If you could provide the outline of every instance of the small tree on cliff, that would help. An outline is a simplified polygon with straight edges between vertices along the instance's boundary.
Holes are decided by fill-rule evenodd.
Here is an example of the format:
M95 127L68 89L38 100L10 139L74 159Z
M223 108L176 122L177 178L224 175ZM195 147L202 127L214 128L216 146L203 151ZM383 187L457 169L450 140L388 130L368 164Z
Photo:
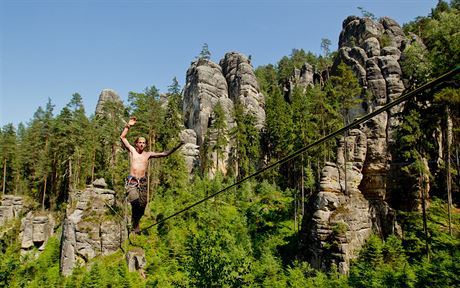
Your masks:
M210 60L211 56L211 52L210 51L207 43L204 43L202 47L201 51L198 57L196 58L199 59Z

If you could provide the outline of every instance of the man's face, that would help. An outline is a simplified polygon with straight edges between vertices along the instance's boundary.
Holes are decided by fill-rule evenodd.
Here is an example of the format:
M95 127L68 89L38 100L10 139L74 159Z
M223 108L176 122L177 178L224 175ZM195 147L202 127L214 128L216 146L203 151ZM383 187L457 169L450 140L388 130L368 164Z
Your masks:
M139 139L136 143L136 147L138 151L143 151L145 149L146 145L146 141L143 139Z

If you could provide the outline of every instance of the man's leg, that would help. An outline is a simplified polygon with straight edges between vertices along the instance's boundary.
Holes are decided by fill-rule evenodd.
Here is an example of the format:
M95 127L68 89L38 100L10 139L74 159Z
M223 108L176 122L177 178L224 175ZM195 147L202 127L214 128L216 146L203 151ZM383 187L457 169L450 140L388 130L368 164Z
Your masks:
M139 198L132 202L132 214L133 232L137 234L138 233L140 232L139 224L140 220L144 214L147 204L147 184L146 182L144 183L139 183L137 187L138 191Z
M132 208L132 218L133 232L137 234L141 231L140 230L139 224L140 220L143 215L145 210L145 206L143 206L139 200L140 199L137 199L131 202Z

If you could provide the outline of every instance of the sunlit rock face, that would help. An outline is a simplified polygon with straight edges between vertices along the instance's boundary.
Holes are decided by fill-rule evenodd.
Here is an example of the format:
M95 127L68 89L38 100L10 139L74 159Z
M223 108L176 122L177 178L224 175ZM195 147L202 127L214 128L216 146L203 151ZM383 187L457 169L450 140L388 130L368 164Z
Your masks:
M310 263L316 268L327 269L332 264L336 264L340 272L344 273L348 272L350 260L357 256L357 252L372 232L372 223L369 213L370 204L358 188L363 178L362 169L366 157L367 145L367 139L365 134L358 129L350 130L347 136L342 138L337 151L338 159L337 163L327 163L321 172L320 190L313 203L311 214L306 217L309 221L304 221L301 234L304 240L303 251Z
M254 116L256 120L256 128L260 130L265 126L265 100L263 95L260 91L260 87L249 59L245 56L236 52L228 52L220 62L223 74L226 79L228 87L228 94L230 98L234 103L238 102L242 104L245 112Z
M326 269L335 263L342 273L348 273L350 260L356 257L356 253L362 246L370 235L372 228L384 237L392 233L400 233L400 226L396 223L394 210L388 204L390 193L388 177L391 163L391 146L395 129L399 123L395 114L402 110L402 103L362 124L359 129L353 130L341 141L337 154L338 163L327 163L323 169L319 192L316 197L310 214L304 218L302 232L303 249L302 254L314 267ZM356 96L362 99L362 105L353 109L350 113L353 120L377 109L401 96L405 89L402 72L399 62L405 48L410 42L398 24L392 19L384 17L377 21L367 18L351 16L344 20L339 40L338 57L331 70L332 75L341 61L351 68L363 89L362 94Z
M21 239L21 252L22 254L26 253L36 247L39 251L43 251L46 245L49 238L54 234L55 222L54 218L52 214L48 212L38 211L32 212L31 210L21 221L21 226L19 238Z
M112 210L115 205L115 191L106 188L104 179L98 179L90 186L84 190L73 193L71 197L63 224L60 267L63 275L70 275L74 267L78 265L83 265L91 259L100 255L108 255L117 251L127 236L126 223L122 216Z
M11 195L3 195L1 199L0 206L0 226L4 225L6 222L12 219L19 217L23 210L23 199L21 196Z
M120 97L117 92L111 89L105 89L101 91L96 107L95 112L95 114L100 116L100 115L104 114L105 110L104 107L111 104L107 104L110 103L117 103L122 105L122 101Z
M183 93L183 110L185 130L181 134L184 139L189 139L190 142L186 141L186 153L190 156L186 163L193 163L194 167L189 167L190 171L204 164L203 159L199 159L199 155L206 158L206 162L211 162L206 168L211 178L219 171L227 175L234 140L230 136L230 130L236 126L234 112L236 103L242 104L243 112L254 116L256 129L261 130L265 124L264 96L260 93L260 89L249 59L245 56L236 52L228 52L218 64L206 59L199 59L193 62L187 72L185 85ZM212 147L216 142L219 133L225 135L228 143L221 154L217 156L217 152L212 152L204 157L203 150L207 147ZM217 132L212 128L216 120L215 109L218 103L222 107L226 123L224 131ZM191 130L195 131L195 138L190 136L192 132L186 130Z

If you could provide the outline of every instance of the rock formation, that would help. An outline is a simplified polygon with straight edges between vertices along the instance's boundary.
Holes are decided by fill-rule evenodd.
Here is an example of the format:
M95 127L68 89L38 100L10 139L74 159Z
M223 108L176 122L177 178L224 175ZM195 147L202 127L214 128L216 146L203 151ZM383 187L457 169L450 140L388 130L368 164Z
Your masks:
M95 114L99 115L103 114L103 108L106 103L113 102L122 104L122 102L117 92L111 89L104 89L100 94L96 107Z
M22 197L13 195L4 195L1 200L0 211L0 226L4 225L7 221L16 218L20 215L23 210L23 201Z
M363 106L361 111L355 111L356 117L373 111L401 96L405 88L403 83L401 67L399 61L404 50L410 41L405 35L400 26L393 20L387 17L383 17L377 22L369 18L361 18L350 15L343 23L343 29L340 35L339 44L339 59L351 67L357 76L362 86L371 96ZM368 144L367 156L363 168L364 177L359 189L367 198L377 201L386 201L389 196L387 176L390 168L391 160L390 146L393 141L393 132L399 121L394 115L402 110L402 103L366 122L361 130L366 133Z
M218 102L224 110L228 130L235 126L235 121L232 116L233 104L228 95L228 88L226 80L222 72L222 68L217 64L211 61L204 59L200 59L192 63L187 72L186 80L186 84L184 88L183 105L184 120L186 129L191 129L195 131L196 137L196 143L190 143L202 147L205 142L208 143L213 139L205 139L210 136L206 134L212 123L213 112ZM226 168L221 160L222 166L213 168L214 172L218 169L225 172ZM228 159L228 153L223 157ZM199 163L197 160L193 162Z
M295 87L301 87L305 90L306 88L316 84L323 85L324 81L328 80L328 75L329 71L325 70L320 73L313 66L308 63L304 63L300 69L295 67L293 73L290 78L286 80L283 86L284 98L288 100L288 101L292 101L292 94Z
M307 259L314 268L328 269L332 263L336 264L340 272L345 273L349 270L348 262L356 256L356 252L365 242L371 233L372 224L369 214L369 203L358 189L363 176L362 171L363 164L366 157L367 143L366 135L357 129L349 131L348 136L340 142L338 150L338 163L327 163L323 169L321 175L320 190L315 199L311 210L311 214L306 217L309 221L304 221L302 231L305 241L302 246Z
M199 154L199 147L197 144L197 139L196 132L192 129L186 129L182 130L179 137L181 141L186 142L182 149L182 155L184 156L187 169L189 175L191 175L195 167L199 167L200 163Z
M126 253L126 258L128 266L128 271L131 272L139 271L142 275L144 269L146 268L146 262L144 249L136 248L131 250Z
M253 69L248 58L240 53L234 52L228 52L220 62L223 74L227 81L228 89L228 94L231 100L235 103L241 103L246 113L252 114L256 120L256 128L260 130L264 127L265 121L265 100L263 95L261 94L259 85Z
M374 21L369 18L360 18L355 16L351 16L344 20L339 40L339 54L338 61L342 61L352 68L360 83L372 95L372 100L365 106L372 111L400 96L405 88L402 79L402 73L399 62L401 55L406 47L407 41L404 33L399 25L392 19L385 17L381 18L379 22ZM394 128L397 124L396 119L392 115L401 110L400 106L392 109L387 117L390 121L388 123L390 128ZM361 114L369 112L364 110Z
M54 218L51 213L43 212L29 212L26 217L21 220L21 231L19 237L21 240L21 252L24 253L35 247L40 251L44 250L45 247L49 238L54 234L55 222Z
M76 191L72 196L70 205L66 212L66 216L63 223L60 267L63 275L69 275L77 264L82 264L99 255L106 255L116 252L127 237L126 224L124 221L124 217L114 210L115 202L115 192L106 188L105 180L99 179L94 182L93 185L82 191Z
M347 273L350 260L356 257L356 253L362 246L373 230L384 237L392 233L399 233L399 227L395 220L394 210L387 203L390 191L387 178L391 161L389 146L392 141L392 134L399 121L393 115L403 109L400 105L375 117L363 124L361 128L350 131L348 137L341 143L338 153L338 163L327 163L322 172L320 190L314 199L313 211L304 218L302 231L303 237L303 255L315 268L327 268L334 262L342 273ZM340 35L339 44L338 59L332 68L332 74L340 61L351 67L365 91L372 97L363 100L368 102L352 111L354 118L373 111L401 96L405 88L403 82L399 60L407 44L405 36L400 26L393 20L385 17L376 22L369 18L350 16L343 23L343 29Z
M224 56L219 65L209 60L199 59L193 62L187 72L186 81L183 94L183 108L185 129L194 130L196 137L196 142L193 137L183 136L191 141L189 147L185 149L189 155L189 163L201 164L198 158L197 145L202 151L204 144L213 146L216 140L216 133L210 130L215 120L214 109L219 102L225 114L226 130L225 135L236 125L233 115L235 103L242 103L244 113L248 113L254 116L256 120L255 126L261 130L265 122L264 99L262 95L252 67L247 57L235 52L229 52ZM211 176L217 171L221 171L225 174L228 167L228 161L231 150L231 138L219 161L216 152L211 154L211 166L209 172ZM182 135L192 135L193 133L184 131Z

